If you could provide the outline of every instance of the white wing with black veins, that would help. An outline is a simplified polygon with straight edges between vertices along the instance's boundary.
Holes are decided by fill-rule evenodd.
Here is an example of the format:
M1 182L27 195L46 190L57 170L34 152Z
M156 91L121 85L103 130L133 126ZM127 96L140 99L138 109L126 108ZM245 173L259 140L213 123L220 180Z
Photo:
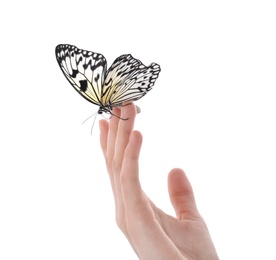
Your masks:
M58 63L66 78L77 91L87 100L99 106L99 113L106 112L112 113L111 111L113 107L120 106L125 102L129 102L137 100L144 96L147 92L151 90L161 70L159 64L153 63L147 67L139 60L134 58L129 54L118 57L107 71L107 65L105 57L103 55L90 51L81 50L74 46L66 44L61 44L56 47L56 56Z

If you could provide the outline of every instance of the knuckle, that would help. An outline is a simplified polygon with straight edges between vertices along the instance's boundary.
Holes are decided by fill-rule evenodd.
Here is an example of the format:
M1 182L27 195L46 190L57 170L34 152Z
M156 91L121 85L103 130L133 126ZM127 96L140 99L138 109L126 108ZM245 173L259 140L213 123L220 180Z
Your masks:
M106 166L109 171L112 172L114 171L115 163L113 158L106 157L105 162L106 160Z
M122 230L124 233L126 231L126 227L125 222L123 218L121 216L117 215L116 218L116 223L120 230Z
M112 166L113 171L115 174L119 174L121 170L121 166L116 159L113 159Z

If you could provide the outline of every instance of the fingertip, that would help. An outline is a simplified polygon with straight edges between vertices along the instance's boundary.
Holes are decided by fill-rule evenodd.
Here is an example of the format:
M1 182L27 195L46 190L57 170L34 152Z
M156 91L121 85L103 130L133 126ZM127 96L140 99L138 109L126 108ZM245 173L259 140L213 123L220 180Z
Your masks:
M197 209L194 195L192 187L185 173L182 169L178 168L173 168L170 172L168 176L168 188L171 202L175 210L178 220L182 220L186 218L200 218L200 215Z
M135 142L142 143L143 137L141 133L142 132L140 132L136 130L134 130L131 134L130 140Z
M169 176L173 176L171 177L176 178L180 176L181 175L185 175L185 173L183 169L179 168L174 168L169 172Z
M121 110L117 107L115 107L111 110L113 111L109 114L111 115L109 120L110 124L111 122L112 128L116 128L119 122L119 120L121 117Z
M183 169L179 168L174 168L169 172L168 179L168 184L169 194L172 196L176 196L174 195L179 194L184 193L193 195L193 190L191 185Z
M108 129L109 124L107 120L102 119L100 120L99 121L99 128L101 133L105 131L107 129Z
M186 180L188 180L186 175L183 169L179 168L174 168L169 172L168 176L168 180L169 188L171 183L179 183L186 182Z
M121 109L122 118L134 118L136 116L136 112L137 110L134 104L132 103L126 103L128 104L124 104L121 108Z

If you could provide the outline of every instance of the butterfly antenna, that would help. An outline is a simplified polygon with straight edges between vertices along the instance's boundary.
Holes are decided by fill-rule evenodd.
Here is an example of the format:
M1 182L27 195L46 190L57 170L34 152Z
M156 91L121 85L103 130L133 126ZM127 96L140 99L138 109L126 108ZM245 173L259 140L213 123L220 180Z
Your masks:
M96 113L98 112L94 113L86 119L84 120L82 124L83 124L92 117L96 114L98 114ZM95 115L95 117L96 117L96 116ZM95 119L94 120L95 122Z
M97 115L97 112L94 118L93 123L91 129L91 135L92 137L92 133L94 126Z
M97 112L95 113L94 113L86 119L84 120L82 124L83 124L87 121L92 117L94 116L93 125L92 123L91 132L91 137L92 135L92 131L94 127L95 121L97 116Z

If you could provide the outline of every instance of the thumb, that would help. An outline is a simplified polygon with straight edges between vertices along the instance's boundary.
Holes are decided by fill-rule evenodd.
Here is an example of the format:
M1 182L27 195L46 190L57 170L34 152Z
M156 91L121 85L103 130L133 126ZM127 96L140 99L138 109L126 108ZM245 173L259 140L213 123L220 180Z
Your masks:
M168 176L168 189L171 202L173 206L178 219L181 220L189 218L195 218L200 217L196 205L194 195L191 184L190 183L187 177L182 169L176 168L171 170Z

